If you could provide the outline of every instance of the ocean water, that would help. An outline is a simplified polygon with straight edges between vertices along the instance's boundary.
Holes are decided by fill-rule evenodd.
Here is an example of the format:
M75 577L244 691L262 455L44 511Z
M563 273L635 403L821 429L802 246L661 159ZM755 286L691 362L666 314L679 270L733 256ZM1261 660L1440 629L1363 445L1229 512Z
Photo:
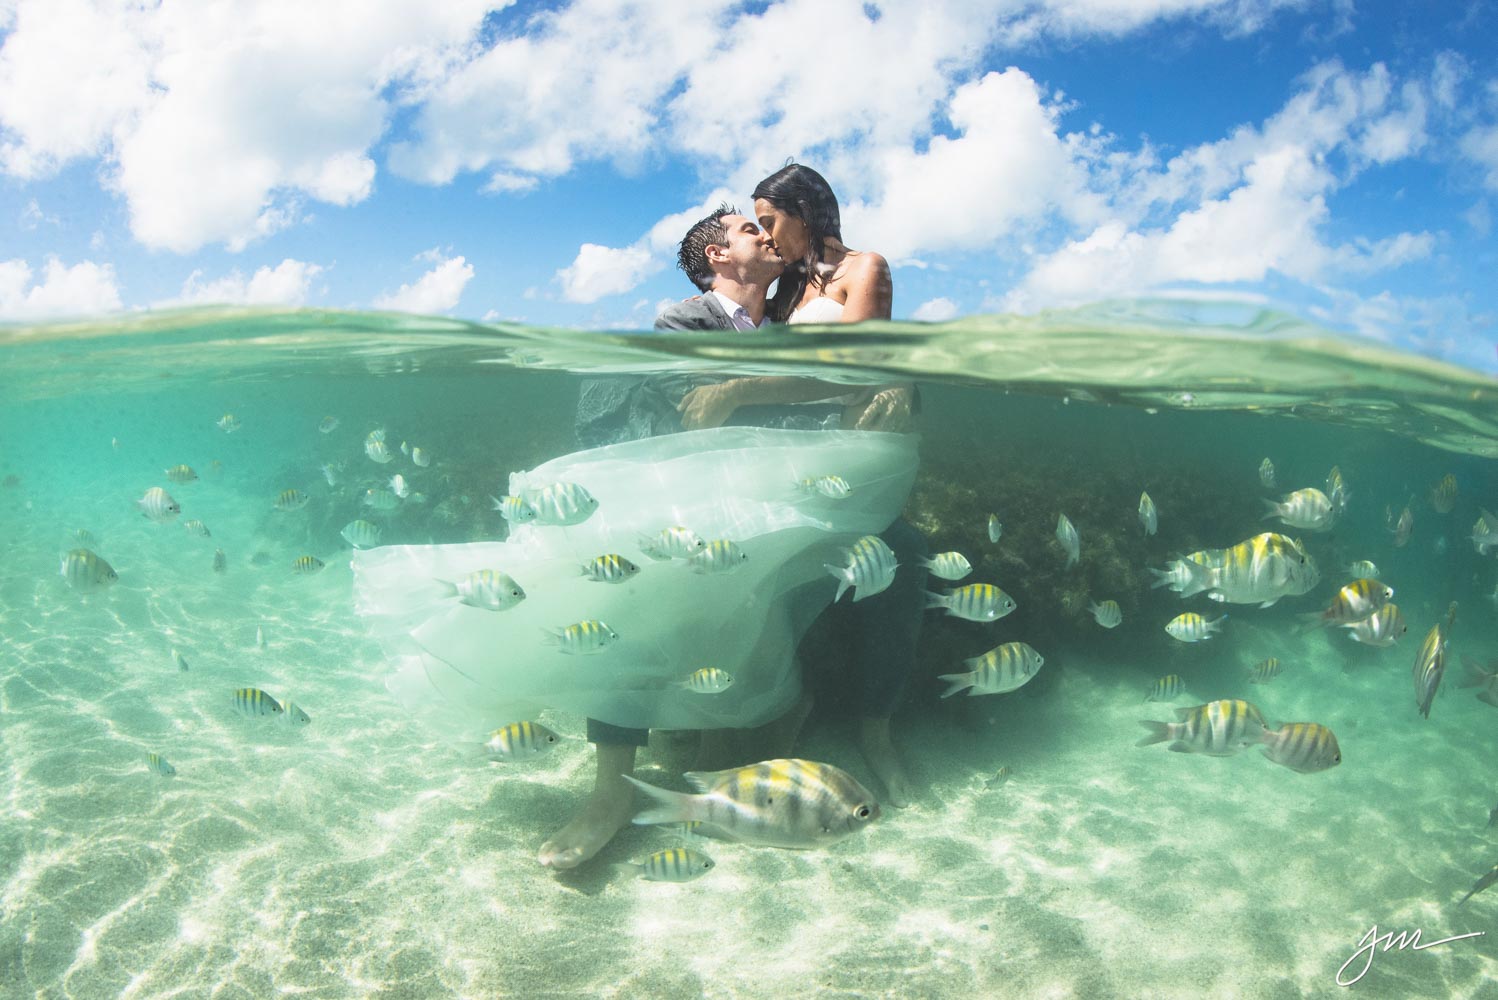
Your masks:
M785 997L1093 997L1498 996L1498 892L1458 901L1497 862L1498 712L1459 686L1464 663L1498 660L1498 563L1470 542L1481 508L1498 509L1498 382L1488 376L1352 341L1244 304L1138 302L1054 314L728 337L585 333L359 313L204 311L0 332L0 995L60 997ZM922 388L921 467L905 513L937 551L956 549L1018 601L1016 613L989 625L929 614L893 729L916 799L839 844L807 852L692 839L718 866L685 885L637 880L612 867L688 841L667 827L629 827L579 870L551 873L534 855L586 795L594 772L581 717L542 713L563 744L530 765L493 764L471 750L485 732L445 729L386 690L391 664L354 609L351 551L338 532L356 516L381 524L384 544L454 544L505 537L490 501L515 473L572 451L577 386L587 374L685 369L915 380ZM1344 760L1332 770L1298 774L1251 750L1223 758L1136 746L1144 721L1217 698L1249 698L1273 721L1317 721L1336 732ZM1266 609L1153 589L1149 570L1196 549L1227 547L1267 529L1301 537L1322 570L1318 587ZM806 655L815 706L795 751L881 787L860 754L847 698L858 673L824 634ZM1376 562L1409 626L1391 649L1358 646L1340 629L1301 629L1301 615L1326 608L1355 559ZM1047 658L1038 677L1012 694L944 699L938 674L1012 639L1027 641ZM1347 511L1330 532L1300 532L1263 519L1265 497L1322 484L1336 465L1351 491ZM1427 720L1417 715L1411 669L1422 638L1456 603L1444 684ZM113 587L80 593L58 573L81 528L119 576ZM681 788L691 739L654 736L636 771L653 784ZM302 728L236 714L232 692L248 686L297 703L313 720ZM425 499L370 516L359 497L399 471ZM1183 645L1162 628L1181 611L1230 615L1218 637ZM176 522L152 524L133 505L149 486L165 486L183 507ZM1078 526L1082 561L1069 569L1052 533L1061 512ZM1187 692L1170 703L1145 703L1151 683L1178 673ZM1134 512L1142 489L1158 504L1159 534L1146 538ZM1430 491L1448 473L1459 484L1451 513L1437 512ZM1123 625L1098 628L1086 604L1118 600ZM362 443L383 427L396 460L375 465ZM1249 684L1249 668L1274 656L1284 669L1270 684ZM293 487L311 498L300 511L275 511L275 497ZM1387 523L1408 504L1414 529L1401 547ZM182 462L201 477L179 486L162 473ZM402 440L432 456L423 469L396 450ZM303 554L326 563L316 575L292 572ZM148 752L171 761L173 778L149 769ZM990 512L1006 525L998 545L987 539ZM1281 490L1259 483L1268 456Z

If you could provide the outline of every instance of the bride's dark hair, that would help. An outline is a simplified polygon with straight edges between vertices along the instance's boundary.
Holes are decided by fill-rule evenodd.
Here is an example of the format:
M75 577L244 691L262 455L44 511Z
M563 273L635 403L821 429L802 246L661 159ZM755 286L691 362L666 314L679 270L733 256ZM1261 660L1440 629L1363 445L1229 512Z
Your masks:
M807 252L801 261L786 261L786 269L779 279L776 292L767 305L768 317L775 322L785 322L805 291L809 275L814 275L819 284L825 277L824 251L826 239L830 237L841 243L839 203L828 182L816 171L803 165L791 162L760 182L753 191L752 199L763 198L782 211L801 220L807 226Z

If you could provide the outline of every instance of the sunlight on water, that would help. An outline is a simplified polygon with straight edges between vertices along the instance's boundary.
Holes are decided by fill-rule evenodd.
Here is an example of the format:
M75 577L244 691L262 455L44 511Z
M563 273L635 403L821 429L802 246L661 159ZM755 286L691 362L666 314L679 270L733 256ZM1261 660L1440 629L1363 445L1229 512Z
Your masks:
M1472 543L1483 510L1498 507L1498 383L1482 374L1336 337L1289 317L1235 304L1132 302L1058 314L729 336L590 333L375 314L212 310L0 332L0 636L0 799L0 995L689 996L1279 996L1328 993L1367 930L1423 930L1427 942L1488 928L1498 895L1455 903L1492 864L1494 709L1457 684L1498 656L1498 565ZM811 374L861 385L908 377L921 385L920 464L904 515L935 551L964 552L978 581L1000 584L1019 608L991 625L928 613L894 730L916 788L913 803L830 848L797 852L693 838L669 826L628 828L576 873L550 874L534 857L591 786L593 763L581 716L544 711L562 746L530 764L491 764L477 745L508 718L457 722L386 690L395 667L358 613L346 524L368 519L385 548L504 540L508 527L492 504L516 474L575 451L573 417L584 376L684 370ZM1248 698L1274 723L1315 720L1336 732L1344 761L1328 772L1296 773L1252 751L1225 758L1135 746L1145 721L1217 698ZM1153 588L1150 569L1276 529L1301 539L1321 570L1317 587L1263 609ZM816 628L801 653L816 702L795 755L841 767L879 793L856 739L858 673L839 634ZM1491 941L1476 937L1421 951L1380 951L1357 989L1373 996L1472 996L1498 972ZM1342 628L1307 628L1301 616L1325 610L1357 560L1374 561L1409 627L1390 649L1357 645ZM996 644L1023 640L1045 655L1039 675L1010 694L940 700L945 675ZM1330 531L1284 529L1263 501L1324 482L1335 465L1346 479L1348 507ZM1456 602L1446 678L1427 720L1416 714L1411 668L1422 640ZM679 844L710 852L718 867L687 885L637 880L610 867ZM649 783L678 789L696 754L690 735L654 733L637 771ZM76 590L59 574L60 555L86 546L119 574L112 587ZM310 724L236 713L233 692L248 687L301 707ZM1211 641L1181 644L1163 626L1185 610L1229 618ZM155 485L180 502L180 517L154 524L134 503ZM1054 530L1064 512L1080 533L1080 562L1069 569ZM410 492L383 511L364 502L399 472ZM1145 703L1151 684L1178 674L1186 691L1169 703ZM1135 510L1145 489L1159 509L1159 534L1146 536ZM1088 604L1117 600L1123 624L1099 628ZM383 428L392 461L371 462L364 443ZM1250 669L1274 656L1282 671L1267 684L1250 683ZM658 601L652 626L669 629L682 608ZM304 507L276 509L285 490L306 494ZM576 670L603 672L606 659L576 657ZM179 484L164 473L182 463L198 477ZM1277 470L1274 490L1259 481L1266 456ZM298 574L303 555L326 567Z

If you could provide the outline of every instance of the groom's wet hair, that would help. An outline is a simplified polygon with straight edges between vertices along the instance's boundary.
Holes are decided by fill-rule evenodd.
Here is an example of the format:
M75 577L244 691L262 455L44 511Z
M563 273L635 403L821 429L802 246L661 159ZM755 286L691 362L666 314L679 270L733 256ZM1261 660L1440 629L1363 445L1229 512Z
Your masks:
M696 287L703 292L710 291L716 276L709 264L706 254L707 247L712 245L727 246L728 233L721 220L724 215L740 215L740 211L724 202L711 214L700 220L691 227L680 244L678 256L678 265L687 275Z

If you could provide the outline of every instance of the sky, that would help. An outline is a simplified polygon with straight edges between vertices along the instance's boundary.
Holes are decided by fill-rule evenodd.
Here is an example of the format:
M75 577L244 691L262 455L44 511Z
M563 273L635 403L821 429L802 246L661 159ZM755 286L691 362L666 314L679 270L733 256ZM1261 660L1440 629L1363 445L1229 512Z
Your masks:
M0 321L27 322L214 303L390 310L593 329L648 329L661 307L695 291L673 262L683 232L722 199L748 209L754 184L792 159L822 171L840 197L846 243L885 254L894 270L895 318L937 322L975 314L1034 311L1139 295L1225 295L1285 307L1309 319L1482 370L1498 371L1498 0L1363 3L1356 0L577 0L556 3L398 0L0 0Z

